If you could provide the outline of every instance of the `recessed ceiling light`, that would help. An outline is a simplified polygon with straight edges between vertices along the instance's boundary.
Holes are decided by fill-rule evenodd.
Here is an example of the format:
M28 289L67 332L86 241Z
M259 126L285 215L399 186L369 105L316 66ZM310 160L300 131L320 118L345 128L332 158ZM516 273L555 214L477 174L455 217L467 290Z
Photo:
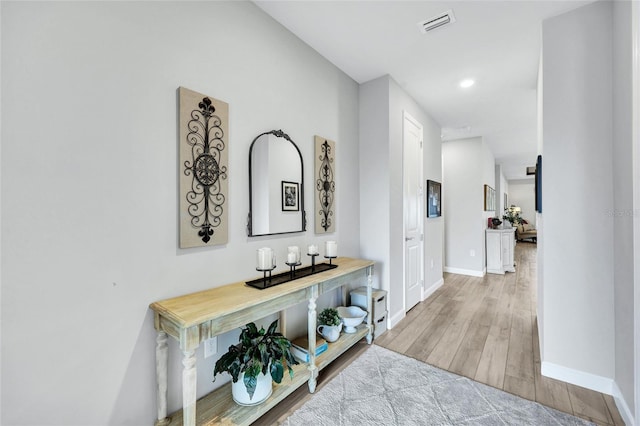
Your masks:
M476 82L472 79L464 79L459 84L461 88L468 88L474 85L475 83Z

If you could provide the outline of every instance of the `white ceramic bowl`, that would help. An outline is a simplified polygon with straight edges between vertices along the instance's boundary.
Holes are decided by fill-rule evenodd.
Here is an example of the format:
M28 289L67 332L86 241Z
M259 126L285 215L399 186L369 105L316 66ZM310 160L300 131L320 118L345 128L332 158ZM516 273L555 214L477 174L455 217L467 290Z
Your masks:
M356 326L362 323L367 314L368 313L357 306L352 306L346 307L342 306L337 308L339 316L341 317L345 327L345 333L356 333Z

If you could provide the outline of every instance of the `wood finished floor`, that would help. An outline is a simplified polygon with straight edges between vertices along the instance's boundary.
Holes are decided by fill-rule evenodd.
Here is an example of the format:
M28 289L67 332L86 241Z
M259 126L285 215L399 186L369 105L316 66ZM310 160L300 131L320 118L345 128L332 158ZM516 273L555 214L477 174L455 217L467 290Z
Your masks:
M536 245L529 243L518 243L515 254L517 264L516 272L503 275L488 274L483 278L446 274L444 285L426 300L414 307L400 323L376 340L376 344L436 366L556 409L591 421L600 425L625 425L611 396L541 376L536 313Z

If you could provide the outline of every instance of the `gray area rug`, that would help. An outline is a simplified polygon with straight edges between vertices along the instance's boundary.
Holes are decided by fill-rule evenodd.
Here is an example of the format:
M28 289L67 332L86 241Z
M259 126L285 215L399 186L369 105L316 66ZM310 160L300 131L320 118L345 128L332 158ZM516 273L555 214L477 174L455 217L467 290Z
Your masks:
M320 390L308 401L284 421L285 426L304 425L308 426L327 425L522 425L594 425L589 422L573 416L429 365L373 344L363 354Z

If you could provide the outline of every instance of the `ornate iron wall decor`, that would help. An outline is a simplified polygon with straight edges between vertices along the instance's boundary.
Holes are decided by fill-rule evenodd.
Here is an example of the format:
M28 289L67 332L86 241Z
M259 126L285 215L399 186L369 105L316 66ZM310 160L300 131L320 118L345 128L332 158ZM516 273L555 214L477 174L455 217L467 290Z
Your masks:
M324 233L334 232L336 224L335 209L335 142L315 135L315 168L316 192L315 203L316 207L315 212L315 232L319 234Z
M226 244L228 239L227 199L228 195L227 175L228 171L228 104L202 94L180 87L179 92L180 111L179 115L180 125L180 138L179 142L180 152L180 247L184 248L201 246Z

